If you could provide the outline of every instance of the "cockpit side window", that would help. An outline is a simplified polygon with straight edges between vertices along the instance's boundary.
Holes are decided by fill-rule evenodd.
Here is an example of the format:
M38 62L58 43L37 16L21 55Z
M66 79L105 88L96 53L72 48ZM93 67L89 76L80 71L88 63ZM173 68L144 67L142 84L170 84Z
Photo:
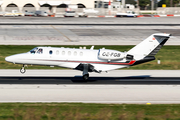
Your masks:
M35 54L37 52L38 48L35 48L31 50L30 51L31 54Z
M42 54L43 53L43 49L41 47L37 52L37 53Z
M37 54L35 53L42 54L43 53L43 49L41 48L35 48L31 50L30 53L33 54Z

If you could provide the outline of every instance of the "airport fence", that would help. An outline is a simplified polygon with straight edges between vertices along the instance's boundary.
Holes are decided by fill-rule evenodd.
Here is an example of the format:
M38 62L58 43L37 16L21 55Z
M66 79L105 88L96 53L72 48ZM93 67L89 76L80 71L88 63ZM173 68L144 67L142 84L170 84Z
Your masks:
M118 8L120 9L114 8L110 9L106 8L107 9L103 8L93 8L95 9L89 8L79 8L75 9L70 9L68 10L75 11L78 16L79 13L83 13L84 12L88 14L88 16L114 16L119 12L124 12L122 13L129 11L133 11L137 13L139 13L139 9L135 9L131 10L127 8ZM56 9L55 13L57 17L60 16L61 16L65 13L66 9L64 8L56 8Z
M157 14L160 15L166 15L171 14L176 15L180 15L180 7L168 7L164 8L160 7L158 8L157 9Z
M133 11L138 14L140 14L143 12L139 10L139 8L132 9L126 8L112 8L110 9L106 8L79 8L77 9L71 9L71 10L76 12L78 15L78 13L82 13L84 10L85 9L88 11L89 9L88 15L93 16L106 16L111 15L109 16L114 16L118 13L124 13L128 11ZM145 13L155 14L162 15L166 15L171 14L176 15L180 15L180 7L168 7L164 8L160 7L158 8L156 9L158 10L149 11L151 12L147 11L142 11ZM66 9L67 8L55 8L57 9L53 12L54 11L50 11L57 15L63 15L65 13ZM95 12L98 11L97 13Z

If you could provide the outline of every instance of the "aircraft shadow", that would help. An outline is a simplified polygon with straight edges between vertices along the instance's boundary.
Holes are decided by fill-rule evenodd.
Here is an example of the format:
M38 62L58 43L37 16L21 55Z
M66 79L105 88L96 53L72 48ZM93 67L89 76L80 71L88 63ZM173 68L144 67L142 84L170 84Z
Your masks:
M108 84L126 84L137 85L150 84L154 85L163 84L167 85L168 84L180 84L180 77L151 77L148 75L144 75L140 76L136 76L118 77L90 77L89 80L85 81L82 78L82 76L68 77L0 77L0 84L56 84L54 85L63 84Z

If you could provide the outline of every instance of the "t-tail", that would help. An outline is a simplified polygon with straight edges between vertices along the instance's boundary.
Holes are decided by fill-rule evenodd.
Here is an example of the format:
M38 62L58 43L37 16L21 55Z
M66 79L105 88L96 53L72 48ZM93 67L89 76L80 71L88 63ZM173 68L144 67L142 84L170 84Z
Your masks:
M159 33L155 33L157 34L153 34L137 45L128 51L127 54L132 55L135 60L136 60L136 63L132 65L140 64L141 63L150 61L155 60L155 57L154 57L165 43L166 43L166 41L170 38L171 34Z

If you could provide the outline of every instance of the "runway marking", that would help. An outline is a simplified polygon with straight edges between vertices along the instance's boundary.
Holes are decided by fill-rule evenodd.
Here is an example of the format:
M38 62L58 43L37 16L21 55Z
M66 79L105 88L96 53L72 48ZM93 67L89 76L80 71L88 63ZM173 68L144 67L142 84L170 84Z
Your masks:
M50 26L61 34L66 38L67 38L67 40L71 41L69 42L74 42L72 40L60 31L52 25Z

